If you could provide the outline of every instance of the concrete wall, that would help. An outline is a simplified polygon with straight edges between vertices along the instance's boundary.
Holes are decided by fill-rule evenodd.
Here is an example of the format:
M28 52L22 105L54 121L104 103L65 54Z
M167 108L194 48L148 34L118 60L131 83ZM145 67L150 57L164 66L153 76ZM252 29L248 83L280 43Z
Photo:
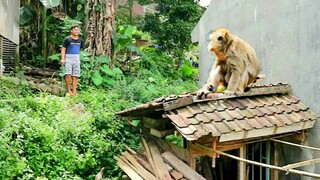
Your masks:
M18 45L19 43L19 14L20 4L20 0L0 0L0 35L1 35L6 38Z
M194 42L199 42L200 66L200 80L199 85L201 85L206 81L211 67L214 61L214 57L208 53L207 47L209 40L208 36L211 31L219 27L228 27L232 33L247 41L254 47L261 62L262 73L266 75L266 79L263 83L288 82L293 86L293 93L303 101L306 105L311 106L311 109L320 114L320 10L320 1L310 0L248 0L244 1L226 0L213 0L192 33L192 38ZM285 164L320 157L320 153L303 149L282 146L284 154L279 154L282 156L281 163ZM317 122L312 130L309 131L306 145L320 147L320 123ZM313 166L309 166L303 169L310 172L320 173L320 164ZM302 176L296 176L284 177L282 173L281 179L312 179Z

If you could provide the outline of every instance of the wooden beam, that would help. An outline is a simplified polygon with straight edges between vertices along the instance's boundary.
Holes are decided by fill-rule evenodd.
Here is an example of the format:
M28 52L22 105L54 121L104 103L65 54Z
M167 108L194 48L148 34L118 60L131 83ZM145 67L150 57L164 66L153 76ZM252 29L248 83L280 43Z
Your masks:
M216 154L213 150L212 148L206 147L199 144L197 144L189 143L190 150L191 149L195 151L201 156L201 155L203 156L204 155L208 156L212 158L215 158Z
M162 138L168 135L170 135L174 133L175 129L169 129L161 131L153 128L150 128L150 134L159 138Z
M219 94L221 95L217 95L217 93L211 93L207 95L207 97L211 97L213 98L205 99L198 99L198 97L197 96L193 96L193 102L200 102L216 100L225 99L235 98L242 97L247 97L259 95L276 94L285 94L290 93L292 89L290 85L286 84L281 84L283 85L277 85L266 87L252 87L249 91L239 95L233 95L229 96L225 95L222 93Z
M147 128L154 128L160 130L165 130L167 124L171 122L170 119L166 118L155 119L146 117L144 117L143 120L143 125Z
M143 178L136 173L133 169L122 160L120 158L116 158L117 160L117 164L131 179L138 180L143 180Z
M150 148L145 138L141 137L142 143L146 152L147 158L149 163L151 164L152 168L153 169L155 174L158 179L160 178L158 171L156 171L155 163L154 163L151 152L150 153Z
M188 150L178 146L178 145L171 143L163 139L156 139L156 142L160 148L164 151L169 151L171 152L180 159L186 162L189 162L189 152Z
M183 174L175 170L171 170L170 173L172 177L176 180L179 180L183 178Z
M195 152L197 151L192 148L193 143L189 141L188 140L187 145L189 152L189 158L188 163L190 167L194 170L195 170L196 166L196 158L198 154L199 156L199 152Z
M172 179L165 164L160 152L155 142L151 141L149 143L150 150L152 157L153 160L155 165L155 169L154 170L158 172L160 180L172 180Z
M279 166L279 144L276 142L274 142L274 164L275 166ZM278 180L279 178L279 171L277 170L273 170L273 177L272 175L273 180Z
M205 178L204 178L200 175L194 170L190 167L175 156L171 153L172 152L167 151L162 154L163 158L164 156L165 161L169 163L172 167L183 174L183 176L187 178L187 179L196 180L205 180Z
M239 161L238 162L238 179L241 180L245 180L246 178L246 163ZM246 159L246 145L243 145L243 146L239 148L239 154L240 158Z
M193 104L193 99L191 95L190 96L186 96L182 98L172 101L166 102L163 104L164 111L168 111L173 109L177 109L177 108L186 106L192 104Z
M152 180L157 180L157 178L155 176L145 169L144 168L135 158L126 151L126 152L123 153L123 156L127 158L125 159L128 159L130 163L134 166L135 170L139 175L145 179Z
M137 155L134 156L141 165L150 172L155 175L154 169L152 168L151 164L141 157L140 157Z

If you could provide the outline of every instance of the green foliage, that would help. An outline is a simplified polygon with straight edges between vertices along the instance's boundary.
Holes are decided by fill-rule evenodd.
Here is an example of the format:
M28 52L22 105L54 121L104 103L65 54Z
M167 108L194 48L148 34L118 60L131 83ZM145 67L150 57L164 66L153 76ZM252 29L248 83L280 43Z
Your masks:
M58 48L56 50L59 52L58 46L59 47L61 46L64 39L66 37L70 35L70 27L73 25L79 25L83 24L79 21L71 18L67 16L60 18L50 18L48 21L48 34L50 34L49 38L49 42L53 44L53 45ZM50 17L52 17L51 15Z
M156 8L157 12L153 14L147 14L144 19L145 21L143 27L144 30L150 32L153 37L158 40L158 43L163 46L164 46L165 50L169 52L179 59L183 59L183 52L189 50L191 43L191 39L190 34L192 30L200 18L204 11L194 0L190 0L178 1L174 3L170 0L140 0L141 3L156 3L157 7Z
M31 22L35 17L35 12L36 14L34 7L31 5L25 5L20 8L20 14L19 23L22 27L23 26Z
M194 91L197 87L193 81L185 81L153 73L153 71L145 69L141 69L124 78L117 79L112 87L106 90L87 87L86 91L81 91L79 95L74 97L66 97L62 98L46 94L41 94L37 96L30 96L31 92L25 94L26 97L16 100L0 101L0 179L35 179L39 178L58 179L92 179L101 167L107 167L104 177L111 178L121 177L121 171L116 165L114 157L119 155L124 149L123 145L126 144L132 147L140 146L136 130L125 122L120 120L115 116L115 112L163 96L180 93L184 91ZM105 58L101 58L94 61L106 62ZM6 86L12 87L16 87L10 83ZM8 81L4 79L1 83L6 82ZM111 72L107 71L106 74Z
M116 68L110 69L109 65L110 61L109 57L105 56L101 56L91 57L90 53L88 53L84 51L83 50L80 54L81 64L82 68L82 72L80 84L80 88L84 87L85 86L89 86L104 87L104 88L113 86L116 80L119 79L123 76L122 71L118 68Z
M182 79L194 78L198 73L199 71L199 69L192 67L191 63L189 63L191 62L186 60L182 63L184 64L179 68L179 71L181 74Z
M169 135L170 136L166 136L165 139L170 142L179 146L179 147L183 147L183 138L181 136Z

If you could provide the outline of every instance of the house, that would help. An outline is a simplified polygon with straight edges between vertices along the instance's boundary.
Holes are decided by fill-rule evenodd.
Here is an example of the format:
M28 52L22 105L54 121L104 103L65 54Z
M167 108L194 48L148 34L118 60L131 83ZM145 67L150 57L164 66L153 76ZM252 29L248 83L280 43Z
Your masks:
M199 43L199 55L200 77L199 86L203 84L207 79L210 68L214 61L214 57L208 52L206 47L209 41L208 35L215 29L219 27L227 27L234 34L249 42L254 48L261 63L262 72L266 75L265 82L288 82L292 87L293 93L311 107L315 112L320 113L320 73L319 69L320 43L320 38L318 38L320 31L320 12L318 11L320 5L311 0L298 1L284 0L280 1L274 0L262 0L258 1L252 0L243 1L217 0L213 0L192 32L192 41ZM299 149L284 145L280 147L286 153L280 156L280 164L308 159L319 158L319 153L305 149ZM318 140L320 123L316 123L314 128L308 132L308 138L302 144L309 145L320 147L320 141ZM310 172L320 172L320 163L312 166L307 166L301 169ZM301 176L290 175L290 179L302 179ZM281 174L282 179L285 175Z
M19 15L20 1L18 0L6 0L0 2L0 25L1 23L0 30L0 57L1 61L8 71L8 67L14 67L16 59L17 49L19 45ZM0 66L1 68L1 63Z
M194 176L198 179L217 179L221 180L236 179L268 179L279 180L279 171L283 171L283 174L288 173L320 178L320 174L306 172L296 168L319 162L319 159L299 162L294 161L282 166L279 162L282 150L279 145L286 144L290 141L300 142L305 139L305 132L314 126L318 116L291 93L291 85L280 83L277 84L256 85L251 87L250 91L238 96L225 96L218 93L211 94L212 98L200 100L196 98L196 94L189 94L160 98L154 101L118 112L122 119L130 121L140 120L139 127L142 137L149 140L142 140L147 154L144 158L131 152L132 156L127 152L117 160L119 165L131 178L138 176L146 180L145 170L150 169L147 174L157 179L165 179L167 171L171 174L171 178L175 179L172 170L180 174L180 178L190 179ZM163 139L167 136L172 134L177 131L184 139L184 148L175 146ZM163 167L170 166L165 171L156 165L164 163ZM186 168L180 168L175 164L180 164ZM290 144L298 147L300 144ZM150 149L157 149L153 153ZM138 160L142 165L137 165Z

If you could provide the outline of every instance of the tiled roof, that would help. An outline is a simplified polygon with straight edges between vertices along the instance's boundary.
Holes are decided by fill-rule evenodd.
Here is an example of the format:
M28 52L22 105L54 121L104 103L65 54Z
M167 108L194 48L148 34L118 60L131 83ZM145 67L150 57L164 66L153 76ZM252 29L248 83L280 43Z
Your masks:
M250 91L241 96L213 96L213 99L199 100L195 100L195 96L191 94L177 96L173 96L166 98L160 98L154 101L132 108L119 112L118 115L124 116L141 117L152 116L155 112L159 112L163 115L171 119L172 123L181 134L188 140L196 140L203 136L210 135L214 137L219 137L219 142L243 139L252 138L292 132L312 128L318 116L313 112L298 99L290 94L291 88L288 84L279 84L258 85L251 87Z
M177 130L188 140L196 140L201 137L206 135L210 135L214 137L220 137L220 142L225 141L257 137L261 135L266 136L270 135L296 131L304 129L311 128L318 116L302 103L295 97L286 93L285 95L269 95L250 97L246 97L203 102L194 104L173 110L169 111L167 116L171 119ZM249 133L249 132L254 130L255 134Z

